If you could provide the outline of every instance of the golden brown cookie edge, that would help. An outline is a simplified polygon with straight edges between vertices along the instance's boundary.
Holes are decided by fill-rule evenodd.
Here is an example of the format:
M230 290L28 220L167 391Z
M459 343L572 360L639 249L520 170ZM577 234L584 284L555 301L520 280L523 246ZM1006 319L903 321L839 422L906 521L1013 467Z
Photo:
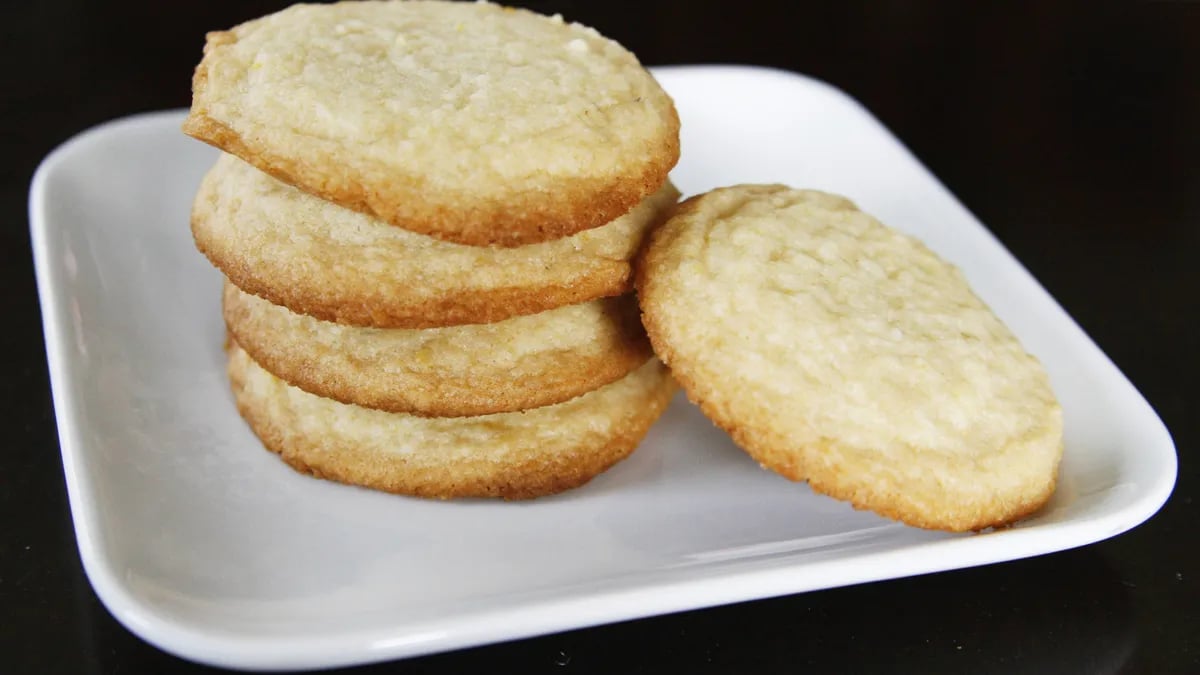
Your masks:
M830 447L781 448L764 434L736 422L716 401L720 398L716 388L703 384L693 376L696 364L681 356L669 343L663 326L658 322L653 298L655 294L653 273L647 273L657 264L663 240L672 235L672 221L686 216L696 209L704 194L699 194L679 203L673 216L650 232L634 261L634 284L641 310L641 318L655 354L670 368L672 375L688 397L710 421L730 435L736 444L763 467L795 482L807 482L814 491L850 503L855 509L868 510L888 518L921 528L959 532L977 531L1009 525L1038 511L1050 500L1056 489L1058 466L1045 485L1032 486L1018 494L992 504L992 508L948 508L933 510L918 508L902 496L892 497L863 490L860 482L831 466L829 461Z
M474 497L498 497L507 500L522 500L551 495L582 486L631 454L667 407L676 389L674 381L666 373L647 401L636 407L633 419L602 445L576 448L570 453L557 452L551 457L538 456L523 462L498 467L492 462L473 463L496 471L486 479L462 480L453 468L422 477L409 474L400 462L387 462L388 468L379 471L380 457L348 447L334 450L339 456L331 461L329 448L284 434L263 411L259 410L244 392L244 375L230 358L227 369L231 387L239 413L266 448L298 472L327 480L403 495L439 499ZM231 341L228 351L232 354L241 347Z
M321 170L308 158L288 157L252 143L226 124L207 115L194 104L182 127L186 134L236 156L277 179L327 201L369 215L412 232L463 245L515 247L561 238L603 225L624 214L661 187L679 158L679 117L669 97L668 132L657 148L650 150L640 172L605 180L587 179L564 180L563 185L539 194L536 199L507 198L481 200L470 208L463 208L461 194L443 200L431 199L431 193L416 176L391 176L382 185L334 170ZM202 101L207 69L203 59L193 78L194 102ZM501 232L494 225L504 223Z
M551 286L517 286L485 289L475 288L454 289L438 297L416 298L399 294L377 293L355 297L341 297L346 289L325 287L325 292L303 284L279 283L265 277L253 266L209 236L202 224L193 218L191 227L195 246L212 264L241 289L296 312L322 320L355 326L383 328L430 328L494 322L517 316L532 314L558 307L621 294L631 290L631 264L624 261L614 261L571 283Z
M252 311L242 300L234 284L227 282L222 297L223 316L229 334L260 366L286 383L321 397L369 408L434 417L461 417L522 410L560 403L618 380L635 370L653 354L637 317L636 307L626 316L617 317L622 324L617 338L609 342L600 353L578 354L563 368L546 373L544 377L516 382L505 372L474 371L469 378L424 377L413 373L411 378L393 379L373 385L348 374L329 372L317 354L282 354L272 331L254 331Z

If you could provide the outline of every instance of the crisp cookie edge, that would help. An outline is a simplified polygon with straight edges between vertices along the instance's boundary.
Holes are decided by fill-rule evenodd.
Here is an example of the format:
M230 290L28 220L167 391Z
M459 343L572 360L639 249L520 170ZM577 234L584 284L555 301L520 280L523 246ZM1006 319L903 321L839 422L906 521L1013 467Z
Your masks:
M380 457L347 447L337 452L344 457L330 459L328 449L298 437L291 441L266 414L256 408L244 390L244 379L231 358L227 371L238 411L267 450L275 454L296 471L318 478L403 495L439 499L471 497L497 497L507 500L522 500L551 495L582 486L630 455L668 406L677 387L669 374L664 372L662 380L647 401L638 406L635 418L602 446L572 449L578 461L573 464L552 461L564 457L562 452L555 452L553 457L537 456L527 461L503 465L489 478L465 482L456 479L454 466L431 476L413 476L395 463L383 470L373 469ZM234 341L227 340L227 351L239 349ZM483 462L495 470L495 462Z
M192 74L193 103L182 126L183 133L238 157L279 180L325 200L367 214L404 229L451 242L468 245L514 247L556 239L601 226L626 213L664 184L680 156L680 120L673 99L664 91L666 130L640 171L603 180L571 180L556 189L541 193L554 197L549 205L543 200L497 198L480 200L473 209L461 209L462 195L455 195L441 203L427 201L429 191L421 188L419 175L392 176L382 184L336 171L314 171L313 157L290 157L250 140L226 123L208 115L203 104L207 90L209 57L217 48L237 42L237 34L232 30L208 32L201 60ZM505 222L505 232L496 232L494 222Z
M270 335L261 335L248 326L250 309L241 302L231 282L222 294L222 312L228 332L237 343L260 366L284 382L315 395L343 403L392 412L400 412L429 417L463 417L516 411L561 403L618 380L632 372L653 355L650 346L635 315L630 325L622 325L622 338L600 354L580 356L573 361L569 373L560 372L532 381L514 382L502 372L485 378L476 370L469 378L449 382L452 394L438 394L436 389L448 386L445 378L422 378L414 374L407 375L420 383L401 381L387 391L361 385L356 378L329 373L319 363L320 359L298 358L275 351Z
M655 354L667 365L690 401L699 407L706 417L729 435L736 444L761 466L795 482L807 482L814 491L851 504L857 510L867 510L915 527L958 532L976 531L1007 526L1039 510L1055 493L1060 462L1056 464L1046 484L1022 491L1016 498L992 501L1001 508L985 509L946 508L934 513L918 508L901 495L895 498L864 491L862 483L836 469L826 468L830 462L816 460L817 454L828 454L834 446L789 448L776 447L763 433L734 421L715 401L718 387L706 386L692 376L694 364L671 347L664 337L667 333L655 315L653 270L658 263L663 239L671 234L671 221L694 213L706 192L678 203L674 216L650 233L635 259L634 284L641 310L641 316ZM1061 458L1062 444L1061 439L1057 448Z

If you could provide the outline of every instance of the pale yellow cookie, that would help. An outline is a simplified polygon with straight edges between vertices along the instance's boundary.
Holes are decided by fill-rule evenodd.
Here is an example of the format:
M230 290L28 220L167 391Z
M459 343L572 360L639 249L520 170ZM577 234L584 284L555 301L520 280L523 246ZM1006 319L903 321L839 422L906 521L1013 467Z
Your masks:
M222 32L210 33L193 81L193 105L183 130L313 194L413 231L464 244L514 246L554 239L602 225L622 215L661 187L679 155L677 114L670 98L630 52L589 28L527 11L480 3L409 1L298 5Z
M620 380L564 403L519 412L462 418L429 418L364 408L332 401L290 386L256 364L236 343L230 344L229 375L239 411L265 446L298 470L323 478L398 493L434 498L477 497L530 498L554 493L582 485L631 453L667 405L676 387L664 366L654 358Z
M629 291L632 285L631 261L646 232L672 210L679 194L669 182L629 212L606 225L557 240L514 248L487 248L453 244L403 230L364 215L335 206L279 182L230 155L223 155L204 179L192 207L192 230L198 248L239 287L295 311L327 320L356 325L415 328L490 322Z
M673 218L653 233L638 267L638 287L643 319L656 351L702 410L763 466L855 505L921 527L963 531L1007 524L1038 509L1052 494L1062 450L1062 413L1040 364L971 290L961 273L914 239L886 227L842 197L780 186L736 186L686 200Z
M297 314L244 292L227 282L224 293L224 317L231 336L263 367L290 384L322 396L367 407L441 417L481 415L557 404L619 379L644 363L651 353L632 294L587 302L494 323L430 329L380 329L345 326Z

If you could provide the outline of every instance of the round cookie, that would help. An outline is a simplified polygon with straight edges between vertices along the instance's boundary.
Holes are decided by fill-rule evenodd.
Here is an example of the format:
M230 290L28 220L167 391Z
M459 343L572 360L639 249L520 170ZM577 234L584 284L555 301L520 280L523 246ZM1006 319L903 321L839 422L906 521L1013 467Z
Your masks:
M527 11L483 3L408 1L299 5L209 36L193 79L193 105L183 130L315 195L413 231L464 244L514 246L555 239L605 224L625 213L663 184L679 156L679 121L672 101L631 52L587 27Z
M289 386L256 364L235 342L230 344L228 370L238 409L265 446L298 470L323 478L397 493L436 498L477 497L530 498L554 493L582 485L631 453L668 403L676 388L663 364L652 358L623 379L564 403L520 412L461 418L429 418L387 412L338 403Z
M1038 509L1052 495L1062 451L1062 414L1043 369L969 287L961 273L914 239L884 226L843 198L815 191L752 185L719 189L684 202L674 217L653 233L639 263L637 283L644 321L654 347L695 403L759 463L791 479L808 481L813 489L918 527L963 531L1007 524Z
M554 241L513 248L487 248L453 244L403 230L321 200L278 181L230 155L222 155L204 179L193 204L192 231L197 247L239 287L299 313L348 324L381 327L423 328L495 321L632 290L631 261L647 231L673 210L679 194L670 183L609 224Z
M227 328L236 342L267 370L292 385L321 396L366 407L440 417L469 416L526 409L559 403L613 382L640 366L652 355L632 294L577 304L494 323L430 329L378 329L345 326L294 313L249 294L226 282L223 307Z

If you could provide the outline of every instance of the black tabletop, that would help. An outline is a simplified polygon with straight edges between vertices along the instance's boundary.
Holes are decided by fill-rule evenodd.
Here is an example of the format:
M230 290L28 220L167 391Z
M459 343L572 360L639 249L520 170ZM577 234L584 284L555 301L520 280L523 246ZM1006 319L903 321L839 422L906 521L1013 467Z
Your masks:
M902 139L1032 272L1141 390L1173 432L1180 458L1179 478L1171 501L1149 522L1109 541L1034 559L689 612L363 668L354 672L439 673L491 671L600 673L721 672L1200 673L1200 550L1194 528L1198 418L1200 250L1200 3L1185 1L1106 3L957 3L953 2L795 3L726 2L708 8L683 0L654 3L579 2L526 3L592 25L627 45L647 63L751 63L790 69L830 81L859 99ZM259 0L186 2L8 2L1 12L4 83L0 88L0 132L3 136L0 301L6 321L0 333L0 417L6 438L0 461L0 672L141 673L208 672L149 646L117 624L98 601L81 569L69 516L47 378L25 212L28 181L40 157L77 130L128 113L188 105L190 76L207 30L223 28L286 4Z

